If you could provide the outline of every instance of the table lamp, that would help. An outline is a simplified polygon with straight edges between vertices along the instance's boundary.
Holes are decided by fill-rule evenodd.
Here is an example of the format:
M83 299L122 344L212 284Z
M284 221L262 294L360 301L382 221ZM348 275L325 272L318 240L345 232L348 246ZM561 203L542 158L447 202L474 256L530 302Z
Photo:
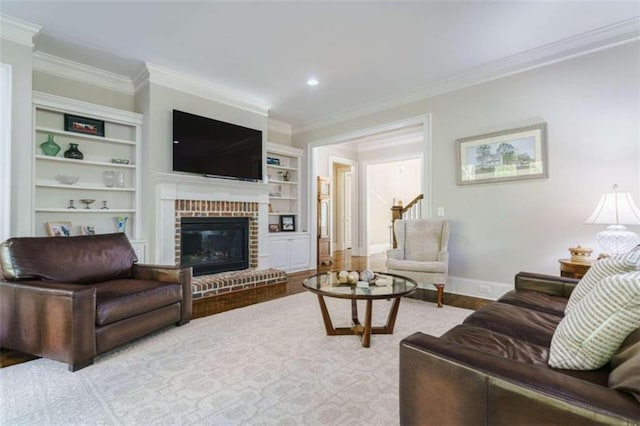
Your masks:
M602 224L609 225L606 230L596 234L596 240L605 254L612 255L627 252L640 243L640 237L635 233L626 229L625 225L636 225L640 224L640 211L634 202L630 193L617 192L618 185L613 185L613 192L606 193L602 195L598 204L593 212L585 223L590 224Z

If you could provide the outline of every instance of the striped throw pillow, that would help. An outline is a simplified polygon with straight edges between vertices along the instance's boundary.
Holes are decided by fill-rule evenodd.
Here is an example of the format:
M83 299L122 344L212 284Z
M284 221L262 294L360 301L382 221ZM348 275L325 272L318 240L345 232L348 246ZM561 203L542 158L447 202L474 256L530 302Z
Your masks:
M640 326L640 271L609 276L603 279L560 322L553 335L549 355L549 366L556 368L582 370L596 369L606 364L613 356L627 336Z
M613 275L640 270L640 245L626 253L599 260L593 264L584 276L578 283L571 294L565 309L565 314L568 314L596 285L596 284L606 277Z

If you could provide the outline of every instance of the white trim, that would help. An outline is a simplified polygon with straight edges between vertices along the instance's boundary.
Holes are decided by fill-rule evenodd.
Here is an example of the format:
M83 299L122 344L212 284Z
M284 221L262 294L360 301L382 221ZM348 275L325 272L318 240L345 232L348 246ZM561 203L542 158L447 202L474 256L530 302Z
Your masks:
M445 292L492 300L496 300L507 292L514 289L514 285L510 284L477 280L459 277L449 276L446 284L445 285ZM487 292L481 291L482 286L489 291ZM433 286L428 286L427 289L433 289Z
M413 88L403 93L394 95L352 108L312 120L308 122L293 126L293 134L299 134L336 124L377 112L386 110L446 93L530 70L624 44L640 39L640 17L635 17L614 24L555 42L495 61L490 62L460 74Z
M278 154L296 157L302 157L304 152L302 149L286 145L271 142L267 142L266 147L266 151L276 153Z
M24 45L33 48L35 43L35 39L42 27L20 19L3 14L0 14L0 38Z
M83 116L120 123L142 125L143 123L143 115L141 114L76 100L33 90L33 104L44 109L49 108L53 110L74 114L81 110Z
M268 110L271 108L267 101L255 97L251 95L241 93L222 86L159 66L147 62L140 69L133 78L133 82L136 92L150 83L156 84L209 100L244 110L264 116L268 116Z
M135 91L131 78L94 67L62 58L42 52L38 51L33 53L33 69L40 72L52 75L119 92L129 95L134 95Z
M280 121L274 119L270 117L268 119L268 132L273 132L286 135L290 137L292 134L292 128L290 124Z
M12 66L0 63L0 241L3 241L10 237L11 233L11 151L11 122L12 90Z

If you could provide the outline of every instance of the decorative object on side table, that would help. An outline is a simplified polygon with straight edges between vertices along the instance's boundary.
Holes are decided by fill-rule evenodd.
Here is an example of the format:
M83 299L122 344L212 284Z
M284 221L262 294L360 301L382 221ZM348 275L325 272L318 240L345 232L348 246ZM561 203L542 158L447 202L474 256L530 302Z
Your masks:
M63 153L65 158L81 160L84 159L84 155L78 148L78 144L74 143L69 143L69 149Z
M585 247L580 246L582 245L578 245L575 247L571 247L568 249L571 255L571 260L574 261L582 261L589 260L589 258L593 250L591 248Z
M91 208L90 205L96 201L93 199L82 199L80 200L84 205L85 203L85 209L89 209Z
M40 146L44 154L48 156L55 156L60 152L61 148L54 140L54 136L52 134L48 134L48 138L47 141L43 142Z
M105 125L104 121L67 114L64 114L64 130L66 131L86 134L105 137Z
M59 181L60 183L68 185L72 185L78 182L79 178L79 176L67 175L57 175L56 174L55 179Z
M72 235L71 228L72 230L71 222L47 222L46 227L47 225L47 231L49 236L54 236L67 237Z
M630 193L617 191L618 186L616 183L613 187L613 192L606 193L602 195L598 204L593 212L586 221L587 224L601 224L608 225L607 229L596 234L596 240L605 254L612 255L623 253L628 251L632 248L640 243L640 237L635 233L626 229L625 225L640 225L640 211L632 198Z
M458 139L457 146L458 185L540 178L548 178L548 172L546 142L546 122L535 125L498 132Z
M118 232L125 233L126 231L126 225L128 218L129 217L123 216L119 216L114 218L116 223L116 231Z

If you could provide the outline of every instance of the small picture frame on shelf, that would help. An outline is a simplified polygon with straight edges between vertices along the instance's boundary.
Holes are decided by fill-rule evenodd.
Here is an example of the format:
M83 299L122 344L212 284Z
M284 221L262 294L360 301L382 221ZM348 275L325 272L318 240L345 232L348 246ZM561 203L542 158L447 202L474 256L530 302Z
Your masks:
M269 232L280 232L280 225L278 224L269 224Z
M64 237L68 237L72 235L72 227L71 222L47 222L46 225L48 236Z
M94 226L81 226L81 235L96 235Z
M267 164L270 165L280 165L280 160L279 158L271 157L267 157Z
M85 134L104 137L105 135L105 125L104 121L83 117L68 114L64 114L64 130L70 132L82 133Z
M293 215L284 215L280 216L280 228L282 232L294 232L295 230L295 216Z

